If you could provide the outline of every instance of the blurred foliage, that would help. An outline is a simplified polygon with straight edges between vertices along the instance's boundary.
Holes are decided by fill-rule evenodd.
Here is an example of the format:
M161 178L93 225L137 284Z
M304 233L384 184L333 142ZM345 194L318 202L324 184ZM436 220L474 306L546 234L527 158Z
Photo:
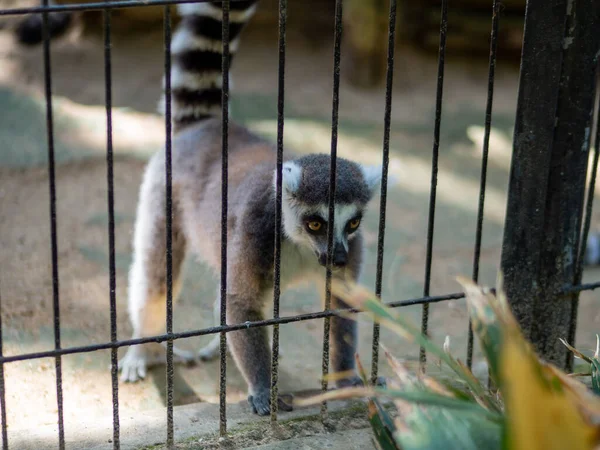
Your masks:
M470 280L459 277L459 283L464 287L474 332L480 342L495 389L490 390L459 360L453 357L449 348L449 338L441 347L421 333L419 327L411 323L398 311L382 305L374 294L358 285L338 283L333 286L334 293L352 306L366 312L382 325L425 348L429 354L436 356L453 371L456 379L451 383L420 372L412 373L403 362L393 356L384 348L385 355L395 374L385 387L360 387L331 391L299 403L310 404L332 399L368 397L369 417L378 447L386 450L457 449L500 449L521 450L576 449L587 450L600 448L600 398L596 395L599 391L600 363L597 350L593 357L588 357L564 342L576 356L590 365L590 373L568 375L556 367L540 360L523 335L509 307L500 278L497 292L478 286ZM574 375L591 375L591 390ZM382 407L381 398L391 400L395 408ZM367 385L367 378L358 360L359 372Z

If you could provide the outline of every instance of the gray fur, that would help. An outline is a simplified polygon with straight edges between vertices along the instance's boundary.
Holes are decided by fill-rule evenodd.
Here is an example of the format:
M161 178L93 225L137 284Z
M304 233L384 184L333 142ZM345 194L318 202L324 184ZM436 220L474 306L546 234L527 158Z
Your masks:
M297 191L295 195L308 205L328 204L330 184L330 156L323 154L311 154L298 159L297 163L302 167L302 177ZM365 204L371 199L370 190L365 181L361 167L357 164L338 157L336 167L336 181L335 202L341 204L361 203ZM320 179L324 183L315 187L311 181L315 179Z

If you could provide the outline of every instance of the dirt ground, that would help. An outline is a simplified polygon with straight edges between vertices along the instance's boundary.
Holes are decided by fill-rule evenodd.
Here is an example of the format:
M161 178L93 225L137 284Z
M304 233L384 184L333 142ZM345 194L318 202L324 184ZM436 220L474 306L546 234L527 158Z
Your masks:
M62 347L104 342L110 339L106 176L103 43L99 35L75 30L52 45L52 84L55 134L60 312ZM7 30L0 30L0 273L4 355L50 350L54 345L52 313L53 304L46 135L41 48L20 48ZM400 45L395 61L390 173L396 180L388 193L383 299L389 301L421 297L423 292L437 60ZM485 103L487 92L487 60L468 61L448 53L445 79L431 295L460 291L454 277L472 272ZM112 49L114 124L117 293L119 338L129 338L131 330L126 313L126 275L130 259L132 230L138 188L146 159L164 143L164 124L155 111L160 92L163 63L161 29L154 27L129 38L115 33ZM285 145L299 152L329 152L331 131L332 41L329 36L309 40L292 27L287 34ZM499 261L519 69L511 62L500 63L497 70L481 263L481 281L494 284ZM272 140L276 132L277 63L276 30L250 26L233 70L232 117ZM53 359L8 363L5 368L9 433L56 422L56 391ZM109 416L112 408L108 351L72 355L62 358L66 433L85 420ZM364 92L341 83L339 155L369 164L381 160L384 86ZM281 326L281 391L292 391L319 387L322 321L307 321ZM215 283L206 270L190 260L184 289L175 312L175 331L212 326L211 308ZM175 374L175 404L218 401L218 361L191 367L178 367ZM454 353L464 356L468 322L463 301L437 303L430 308L430 333L440 342L450 334ZM156 368L143 383L119 386L121 415L131 415L140 410L163 407L166 402L164 368ZM582 293L577 343L583 350L593 348L600 321L597 293ZM374 287L379 201L377 197L364 224L368 253L363 282ZM283 295L281 315L290 315L319 310L318 296L308 288ZM419 348L383 332L382 341L399 357L415 360ZM245 384L231 361L228 367L228 401L245 399ZM370 366L371 322L361 318L361 359ZM193 338L179 344L186 348L197 348L209 338ZM420 321L420 307L408 307L405 313ZM584 279L598 280L600 271L591 268Z

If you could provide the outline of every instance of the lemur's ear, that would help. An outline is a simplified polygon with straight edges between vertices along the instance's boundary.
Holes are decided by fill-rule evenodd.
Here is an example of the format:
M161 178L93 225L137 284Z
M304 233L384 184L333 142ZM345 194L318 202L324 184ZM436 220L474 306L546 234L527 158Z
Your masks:
M286 192L290 194L296 193L300 185L302 174L302 170L299 165L292 161L288 161L283 163L282 170L282 186L283 192ZM273 181L274 189L276 189L277 174L275 171Z
M378 188L381 182L382 172L382 165L368 166L361 165L361 169L363 176L365 182L369 190L371 196L373 196Z

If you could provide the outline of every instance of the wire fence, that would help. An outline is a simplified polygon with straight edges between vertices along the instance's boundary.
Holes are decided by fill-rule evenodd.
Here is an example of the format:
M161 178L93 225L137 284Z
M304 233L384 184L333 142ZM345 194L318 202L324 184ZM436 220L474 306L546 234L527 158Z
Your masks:
M65 355L110 349L113 411L113 448L120 449L118 363L117 350L122 347L153 342L167 344L166 372L167 386L167 447L174 446L173 399L173 344L175 340L197 336L220 334L220 434L227 434L226 373L226 334L233 331L272 326L273 332L271 371L271 421L277 422L279 345L279 325L293 322L324 319L324 333L322 359L323 390L328 389L330 318L343 311L358 312L352 309L331 310L331 263L333 255L333 226L328 227L328 264L326 280L325 309L319 312L289 316L280 316L280 279L282 240L282 179L286 42L287 0L279 0L278 29L277 172L276 183L275 250L273 318L236 324L227 324L227 212L229 89L229 10L237 1L223 1L222 40L222 198L221 223L220 326L173 333L172 208L171 77L171 19L169 5L191 2L188 0L128 0L62 5L50 5L44 0L40 7L0 9L0 16L19 15L37 13L43 16L43 55L45 90L50 202L49 210L52 265L54 328L54 350L6 356L2 353L2 336L0 332L0 410L2 421L3 450L9 448L6 413L4 366L12 362L51 357L55 359L59 449L65 447L61 358ZM51 59L48 14L52 12L70 12L103 9L106 128L107 193L109 250L110 341L92 345L62 348L61 343L58 252L56 214L56 175L54 151ZM111 11L120 8L155 6L164 5L164 49L166 153L165 157L166 192L167 298L166 333L137 339L117 339L114 188L113 171L111 47ZM442 115L446 42L448 27L448 0L442 0L437 80L426 251L422 297L385 303L392 308L422 304L421 330L426 335L428 331L430 304L461 299L465 296L459 292L436 296L430 296L441 119ZM376 295L381 298L385 241L386 211L396 30L397 0L390 0L382 157L382 176L377 247ZM499 22L500 1L493 0L491 7L490 48L488 85L476 228L472 274L474 281L478 280L484 215L487 167L492 116ZM335 0L335 10L331 136L331 165L329 203L329 224L333 223L336 171L343 0ZM600 282L581 284L584 244L570 248L576 257L575 276L571 282L564 280L555 295L562 298L600 287ZM586 242L590 226L600 139L600 126L596 125L595 146L582 230L577 229L578 242ZM375 322L373 332L371 377L374 382L378 374L379 326ZM466 353L467 366L471 367L473 359L473 334L470 325ZM540 0L528 1L528 13L545 2ZM421 368L425 371L426 353L421 347L419 360ZM581 185L585 183L585 170L579 174ZM322 415L327 415L327 404L322 404ZM588 138L586 156L592 144ZM569 15L565 3L563 17ZM562 40L566 35L563 29L559 34Z

